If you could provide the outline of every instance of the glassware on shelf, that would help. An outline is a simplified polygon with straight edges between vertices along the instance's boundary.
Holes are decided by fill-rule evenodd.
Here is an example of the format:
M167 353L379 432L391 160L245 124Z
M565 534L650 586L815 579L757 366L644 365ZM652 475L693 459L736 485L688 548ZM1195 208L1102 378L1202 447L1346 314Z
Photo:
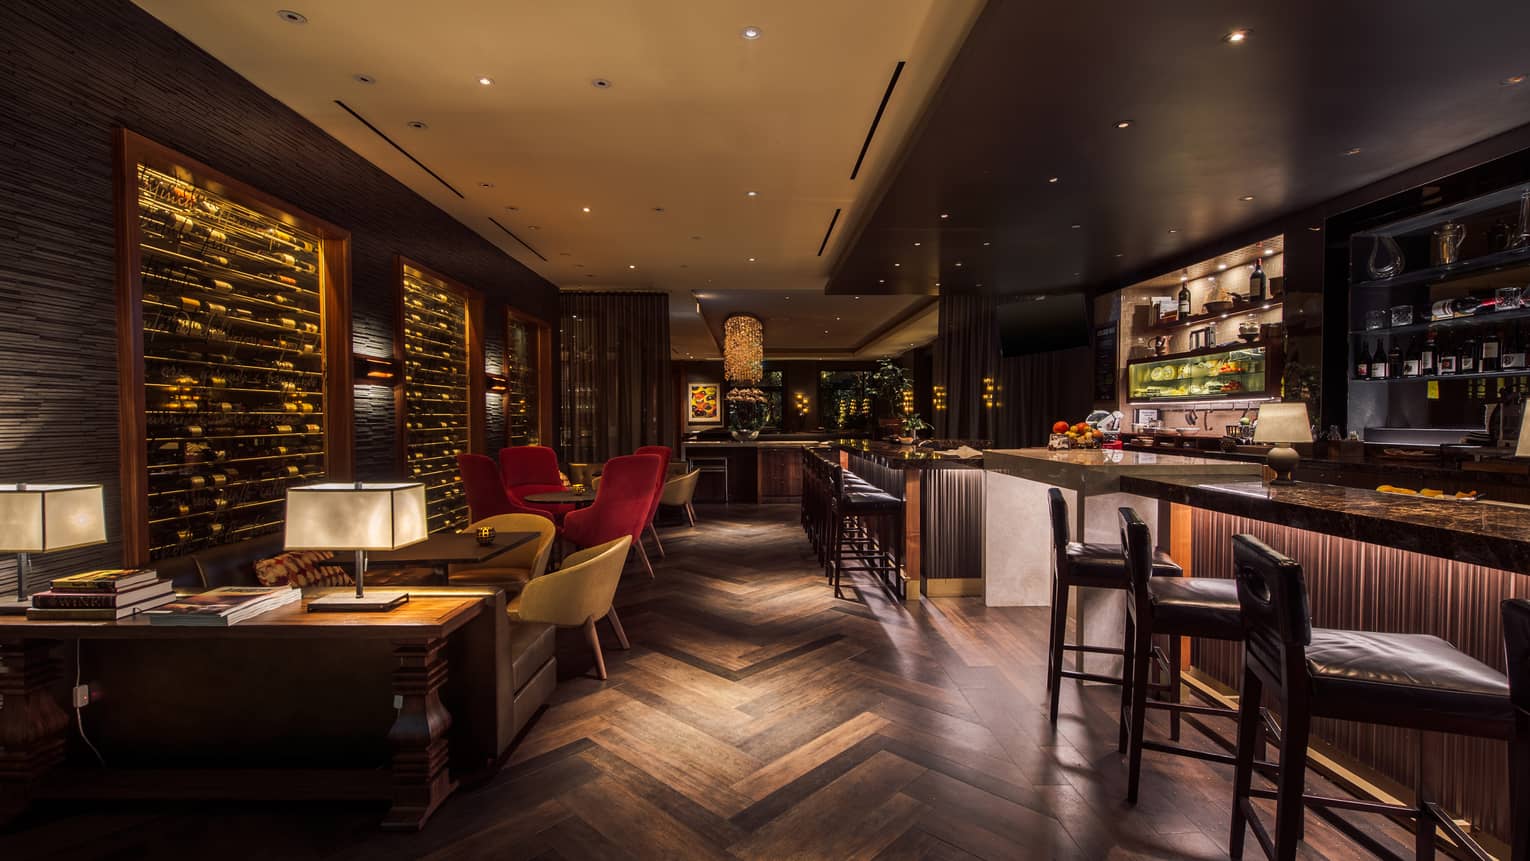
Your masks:
M1367 264L1367 271L1372 279L1384 279L1394 277L1404 271L1405 261L1404 254L1394 238L1385 234L1373 237L1373 246Z
M1414 321L1414 309L1412 305L1404 304L1392 306L1390 310L1390 327L1397 327L1411 325Z
M1497 288L1495 292L1496 303L1494 307L1496 312L1518 310L1525 306L1525 296L1523 288L1510 286Z
M1388 313L1386 309L1377 309L1366 312L1364 326L1366 331L1370 331L1387 328Z
M1518 249L1530 247L1530 188L1521 192L1517 232L1511 237L1509 247Z
M1431 259L1434 266L1454 265L1459 259L1459 249L1466 236L1466 227L1458 222L1448 221L1435 229L1431 235Z

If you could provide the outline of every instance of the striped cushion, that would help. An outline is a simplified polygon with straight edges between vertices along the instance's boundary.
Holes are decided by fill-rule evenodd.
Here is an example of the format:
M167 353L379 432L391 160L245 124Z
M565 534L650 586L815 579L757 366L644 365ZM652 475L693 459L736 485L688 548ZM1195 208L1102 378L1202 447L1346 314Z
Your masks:
M334 559L334 554L327 551L292 551L255 562L256 577L261 584L267 586L290 585L294 588L302 588L310 586L330 586L349 585L353 582L351 577L344 569L337 566L319 564Z

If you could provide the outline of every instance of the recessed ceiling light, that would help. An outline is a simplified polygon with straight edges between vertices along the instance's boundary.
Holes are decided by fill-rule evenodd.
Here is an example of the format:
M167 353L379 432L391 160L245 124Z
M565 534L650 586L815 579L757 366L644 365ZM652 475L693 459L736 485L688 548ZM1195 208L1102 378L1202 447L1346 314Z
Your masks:
M279 10L277 13L278 17L289 23L298 24L306 24L308 21L307 17L300 13L290 10Z
M1320 232L1322 228L1319 226L1309 226L1307 229L1312 232Z
M920 247L922 243L916 240L913 244L914 247Z
M985 241L981 244L985 247L991 246L991 242L989 241Z
M377 79L373 76L368 74L357 74L352 77L356 81L363 84L375 84Z
M1344 155L1348 156L1352 156L1357 155L1363 151L1358 147L1354 147L1345 151Z
M1083 225L1076 223L1070 225L1071 230L1072 229L1080 229Z
M1226 270L1228 266L1224 263L1218 263L1217 267L1219 271Z
M941 213L939 217L941 219L949 219L949 213Z
M1121 120L1116 123L1115 127L1119 129L1127 129L1132 125L1132 121L1128 120Z
M841 320L841 317L837 316L834 318L836 322Z
M758 191L746 191L746 196L752 198L758 196Z
M1059 182L1059 177L1054 176L1047 179L1048 183L1055 183Z
M652 211L656 213L662 213L666 212L664 207L652 207Z
M519 207L511 205L513 206L506 206L505 209L509 212L519 212Z
M1245 195L1240 197L1240 201L1247 202L1251 202L1255 200L1255 197L1251 195Z
M1118 252L1114 254L1115 259L1116 258L1121 258L1124 256L1123 253Z
M1177 229L1175 228L1171 228L1166 231L1170 234L1175 234L1177 233Z
M1520 84L1527 80L1527 74L1522 73L1503 79L1500 83L1504 86L1512 86Z
M896 268L900 268L901 267L901 263L894 263L894 267Z
M483 86L489 86L494 83L493 79L487 76L481 76L476 79L478 83Z
M858 296L853 296L852 298L855 300L858 300L862 297Z
M703 237L700 235L692 235L690 240L701 240Z
M1264 256L1271 256L1276 253L1274 249L1266 249L1264 252Z
M582 212L585 213L589 213L591 212L591 208L587 206L583 207L582 208Z
M411 121L406 124L409 128L417 130L424 130L428 128L428 125L422 121Z
M741 32L742 39L751 40L757 40L762 34L761 30L757 27L753 26L746 26Z
M539 225L528 225L528 229L533 231L537 231L541 229Z
M494 187L494 184L491 182L479 182L478 187L485 189L490 189Z
M607 89L613 86L612 82L608 79L602 78L597 78L592 80L592 86L599 89Z
M1228 33L1223 37L1225 41L1231 44L1242 44L1248 39L1249 31L1245 29L1234 29Z
M630 270L634 270L637 268L635 264L628 264L628 269Z
M955 264L956 267L962 267L963 265L962 261L957 261Z

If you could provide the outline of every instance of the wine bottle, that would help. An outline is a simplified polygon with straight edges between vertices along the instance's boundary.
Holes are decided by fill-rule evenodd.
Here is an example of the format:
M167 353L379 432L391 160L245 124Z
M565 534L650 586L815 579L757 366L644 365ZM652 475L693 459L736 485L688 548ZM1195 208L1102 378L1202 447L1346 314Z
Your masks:
M1500 370L1520 370L1526 368L1526 350L1520 326L1516 324L1513 333L1505 343L1500 356Z
M1412 378L1419 377L1421 373L1421 354L1415 339L1410 339L1402 363L1402 376Z
M1490 310L1497 304L1496 299L1480 299L1469 296L1455 298L1436 301L1431 305L1430 317L1434 320L1441 320L1464 316L1470 316L1482 311Z
M1260 260L1256 258L1249 280L1249 293L1248 300L1252 305L1264 302L1267 297L1267 279Z
M1462 342L1457 357L1457 369L1459 373L1464 374L1476 373L1478 369L1478 346L1476 338L1469 334Z
M1485 333L1482 338L1479 349L1479 370L1485 373L1500 371L1501 335L1496 329Z
M1458 355L1453 345L1449 342L1448 338L1442 337L1439 346L1436 360L1438 368L1438 374L1443 376L1448 375L1455 375L1458 371Z
M1378 339L1375 350L1371 356L1370 371L1370 378L1376 380L1382 380L1387 378L1389 366L1387 354L1384 349L1381 340Z
M1362 339L1357 352L1355 370L1355 379L1361 380L1370 378L1370 355L1366 344Z
M1191 295L1187 282L1182 284L1177 296L1178 306L1178 313L1181 320L1191 315Z
M1403 376L1403 354L1401 349L1394 340L1387 353L1388 368L1387 373L1388 378L1396 379Z
M1437 373L1436 362L1437 355L1436 334L1435 330L1428 330L1424 346L1420 354L1419 376L1432 376Z

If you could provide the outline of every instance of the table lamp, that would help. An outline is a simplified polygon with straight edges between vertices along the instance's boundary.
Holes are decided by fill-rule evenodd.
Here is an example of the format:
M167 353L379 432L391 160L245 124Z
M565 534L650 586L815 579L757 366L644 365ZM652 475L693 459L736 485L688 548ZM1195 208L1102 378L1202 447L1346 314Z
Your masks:
M1267 463L1276 473L1276 477L1271 484L1295 484L1292 475L1299 462L1299 455L1290 444L1312 441L1311 427L1306 405L1300 402L1290 403L1272 403L1261 406L1253 438L1254 442L1274 443L1274 447L1267 453Z
M1530 405L1526 405L1523 413L1515 451L1515 457L1530 457Z
M17 553L16 599L0 603L0 614L13 615L24 613L30 605L26 589L30 570L30 554L100 544L106 541L102 485L96 484L74 485L11 484L0 486L0 551Z
M286 501L285 548L289 550L352 550L355 554L355 594L324 595L307 603L309 612L335 611L344 612L391 610L409 600L407 591L394 590L363 592L368 551L391 551L423 541L427 536L426 509L423 483L354 483L325 483L288 489Z

